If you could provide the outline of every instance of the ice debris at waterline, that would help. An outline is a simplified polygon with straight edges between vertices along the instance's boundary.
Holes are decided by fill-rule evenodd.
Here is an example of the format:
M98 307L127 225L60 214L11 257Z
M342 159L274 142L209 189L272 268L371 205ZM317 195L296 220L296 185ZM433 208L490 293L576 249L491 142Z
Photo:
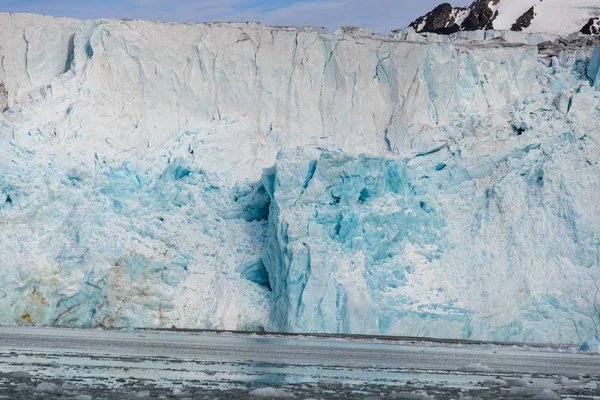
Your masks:
M326 34L321 29L269 27L259 24L168 24L140 21L103 20L89 21L0 13L0 280L0 323L79 326L223 328L394 334L542 342L578 342L599 334L600 182L599 152L600 94L589 79L591 48L539 61L537 47L496 42L414 43L389 38Z

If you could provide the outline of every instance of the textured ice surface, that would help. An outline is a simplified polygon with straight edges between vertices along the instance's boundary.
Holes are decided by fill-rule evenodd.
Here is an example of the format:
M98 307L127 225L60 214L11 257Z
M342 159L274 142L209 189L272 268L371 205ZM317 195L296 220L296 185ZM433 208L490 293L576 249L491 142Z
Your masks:
M593 89L586 74L591 53L539 63L536 47L497 43L420 43L370 37L348 29L344 35L328 35L317 29L273 28L257 24L166 24L138 21L85 21L0 13L0 276L0 322L89 326L164 326L405 334L575 343L598 334L599 169L598 160L599 92Z
M587 74L594 84L595 88L600 88L600 45L596 45L593 52L592 57L588 66Z
M285 331L373 333L514 340L574 341L579 331L595 331L598 317L598 287L596 216L599 208L586 200L588 187L598 179L578 172L565 159L580 151L580 139L562 146L538 144L529 132L524 136L508 135L505 144L513 149L495 150L486 158L474 153L472 160L464 149L465 143L449 145L432 154L393 160L368 156L353 157L342 154L294 150L280 152L276 168L265 175L265 185L272 198L269 230L264 260L273 288L272 329Z
M584 342L580 348L580 351L596 353L600 353L600 341L598 338L594 337L589 339Z
M8 129L12 129L11 121L19 122L15 134L41 131L42 137L64 137L63 143L54 143L53 152L66 148L91 167L96 153L123 160L157 157L164 146L183 130L212 136L191 144L202 145L202 165L241 178L259 178L263 167L273 163L278 149L295 145L322 145L355 153L366 152L379 154L434 147L440 135L439 128L452 122L459 113L479 113L514 102L523 91L533 90L538 72L535 47L507 45L451 45L408 43L346 35L327 35L314 31L264 27L259 24L163 24L139 21L87 21L61 20L29 15L0 14L1 23L4 84L6 94ZM28 141L32 146L48 148L35 137Z
M462 40L481 41L487 41L497 39L501 39L509 43L517 43L533 45L537 45L543 42L556 40L560 36L547 33L539 33L517 32L509 30L488 30L466 31L460 31L452 34L444 35L428 32L417 33L413 28L408 27L401 30L395 31L390 36L401 40L414 41L426 41L436 43L449 43Z
M7 256L2 261L3 280L2 297L11 306L2 308L0 315L3 321L21 320L40 324L130 326L185 324L248 329L263 325L262 316L268 305L269 290L246 279L245 275L257 281L255 265L259 265L268 199L264 191L248 185L229 186L218 177L179 160L173 160L165 170L155 174L138 170L129 164L111 164L103 160L93 169L75 166L67 170L54 163L39 165L32 156L4 166L0 181L0 191L11 201L4 201L0 211L5 228L0 247ZM236 310L233 322L226 319L232 309ZM184 319L190 307L189 321ZM252 199L250 208L245 202Z

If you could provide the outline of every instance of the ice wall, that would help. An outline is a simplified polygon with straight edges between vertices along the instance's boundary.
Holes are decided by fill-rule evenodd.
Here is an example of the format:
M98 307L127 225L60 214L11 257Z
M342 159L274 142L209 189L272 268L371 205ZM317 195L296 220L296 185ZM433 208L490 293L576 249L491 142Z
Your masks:
M81 154L89 165L95 153L124 154L137 158L145 157L149 150L159 148L181 130L225 130L205 144L219 146L224 165L204 164L209 169L231 172L237 176L259 178L262 168L272 163L280 147L308 144L339 148L356 153L365 152L381 154L433 147L440 138L439 127L449 124L460 113L486 112L512 101L535 85L537 73L536 48L526 46L444 45L400 42L347 35L329 35L308 29L276 28L255 24L169 24L140 21L78 21L19 14L0 14L2 72L0 80L6 91L7 121L20 121L16 129L23 132L40 129L42 135L53 137L54 126L64 135L86 135L85 139L69 143L69 152Z
M3 235L0 241L0 322L90 326L167 326L240 329L320 330L544 341L572 341L591 336L598 325L594 285L598 278L596 225L598 93L590 87L586 60L556 59L548 66L537 61L537 47L497 43L419 43L354 34L330 35L313 28L266 27L260 24L173 24L119 20L82 21L0 12L0 225ZM307 264L303 242L312 249ZM493 286L504 278L507 286Z
M485 156L469 156L465 143L454 143L429 156L394 160L368 156L353 157L338 153L291 150L280 153L275 169L265 174L265 186L272 198L270 225L263 258L273 286L271 329L298 332L336 332L548 342L579 342L579 334L597 332L600 315L598 252L600 244L597 223L600 207L588 197L597 195L600 184L598 163L583 165L590 152L574 137L543 141L530 137L512 138L503 143L509 148L492 150Z
M587 69L587 73L588 79L589 77L596 88L600 88L600 45L595 45L593 53L590 62Z

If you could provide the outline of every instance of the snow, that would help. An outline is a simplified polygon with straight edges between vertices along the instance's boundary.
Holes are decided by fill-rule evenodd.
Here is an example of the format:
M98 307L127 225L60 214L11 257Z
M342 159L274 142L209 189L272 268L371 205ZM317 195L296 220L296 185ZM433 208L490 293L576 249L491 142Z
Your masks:
M462 9L460 8L455 8L452 13L454 18L455 23L460 26L469 15L469 9L467 8Z
M584 32L588 34L595 31L593 25L589 31L583 27L588 26L591 20L596 21L600 15L600 7L597 0L480 0L475 2L469 7L455 7L452 12L445 21L447 29L454 20L463 29L473 29L472 23L461 26L476 7L487 7L491 12L489 16L492 20L485 18L477 22L477 26L482 30L488 27L490 21L494 32L500 36L509 37L509 41L522 40L528 37L532 39L552 36L556 37L579 36ZM461 31L450 35L439 35L428 33L422 33L428 37L434 37L442 41L450 37L467 37L481 41L488 31ZM423 18L421 23L416 27L418 32L425 28L428 18L432 23L434 17L442 17L429 13ZM533 9L532 19L528 18L529 26L523 26L519 18L526 15L531 18L529 11ZM514 24L519 26L519 31L512 31ZM397 35L397 31L393 31L391 35ZM440 20L436 26L440 26ZM407 33L403 30L402 35Z
M524 29L524 32L537 33L547 33L565 36L577 32L587 23L590 18L600 15L600 9L597 0L571 0L567 1L561 0L500 0L497 6L491 5L490 8L498 11L498 16L493 22L494 29L499 30L510 30L517 19L533 6L535 11L535 16L530 26Z
M251 391L249 393L250 396L259 397L273 398L288 399L292 399L296 398L296 396L281 389L268 387L264 388L258 388Z
M113 20L82 21L0 12L0 82L7 94L0 101L0 168L0 264L0 323L70 326L164 327L388 334L504 340L577 343L597 333L598 230L600 173L598 163L599 94L584 75L587 61L566 55L541 64L536 47L495 41L435 43L383 39L352 28L333 36L311 28L275 28L253 23L177 24Z

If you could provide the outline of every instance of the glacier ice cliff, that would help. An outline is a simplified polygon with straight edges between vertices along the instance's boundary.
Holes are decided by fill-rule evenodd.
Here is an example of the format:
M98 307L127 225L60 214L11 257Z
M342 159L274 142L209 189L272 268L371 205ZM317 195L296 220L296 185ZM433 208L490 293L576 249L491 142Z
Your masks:
M0 276L0 322L76 326L150 326L425 335L447 337L575 343L599 334L600 226L598 146L600 93L593 85L594 58L590 49L539 61L537 46L496 41L433 43L370 36L346 30L335 36L314 28L269 27L253 23L173 24L123 20L80 21L0 12Z
M587 76L589 77L596 88L600 88L600 45L596 45L594 49L590 62L587 69Z
M461 144L451 144L434 154L401 159L289 150L280 153L276 167L264 175L265 186L272 199L270 222L264 258L273 290L272 329L302 332L341 332L446 337L473 337L496 340L570 341L580 332L593 332L597 329L598 307L598 251L597 218L600 208L586 194L599 179L585 174L568 160L582 147L575 138L550 145L514 138L511 149L499 150L489 157L469 156Z

